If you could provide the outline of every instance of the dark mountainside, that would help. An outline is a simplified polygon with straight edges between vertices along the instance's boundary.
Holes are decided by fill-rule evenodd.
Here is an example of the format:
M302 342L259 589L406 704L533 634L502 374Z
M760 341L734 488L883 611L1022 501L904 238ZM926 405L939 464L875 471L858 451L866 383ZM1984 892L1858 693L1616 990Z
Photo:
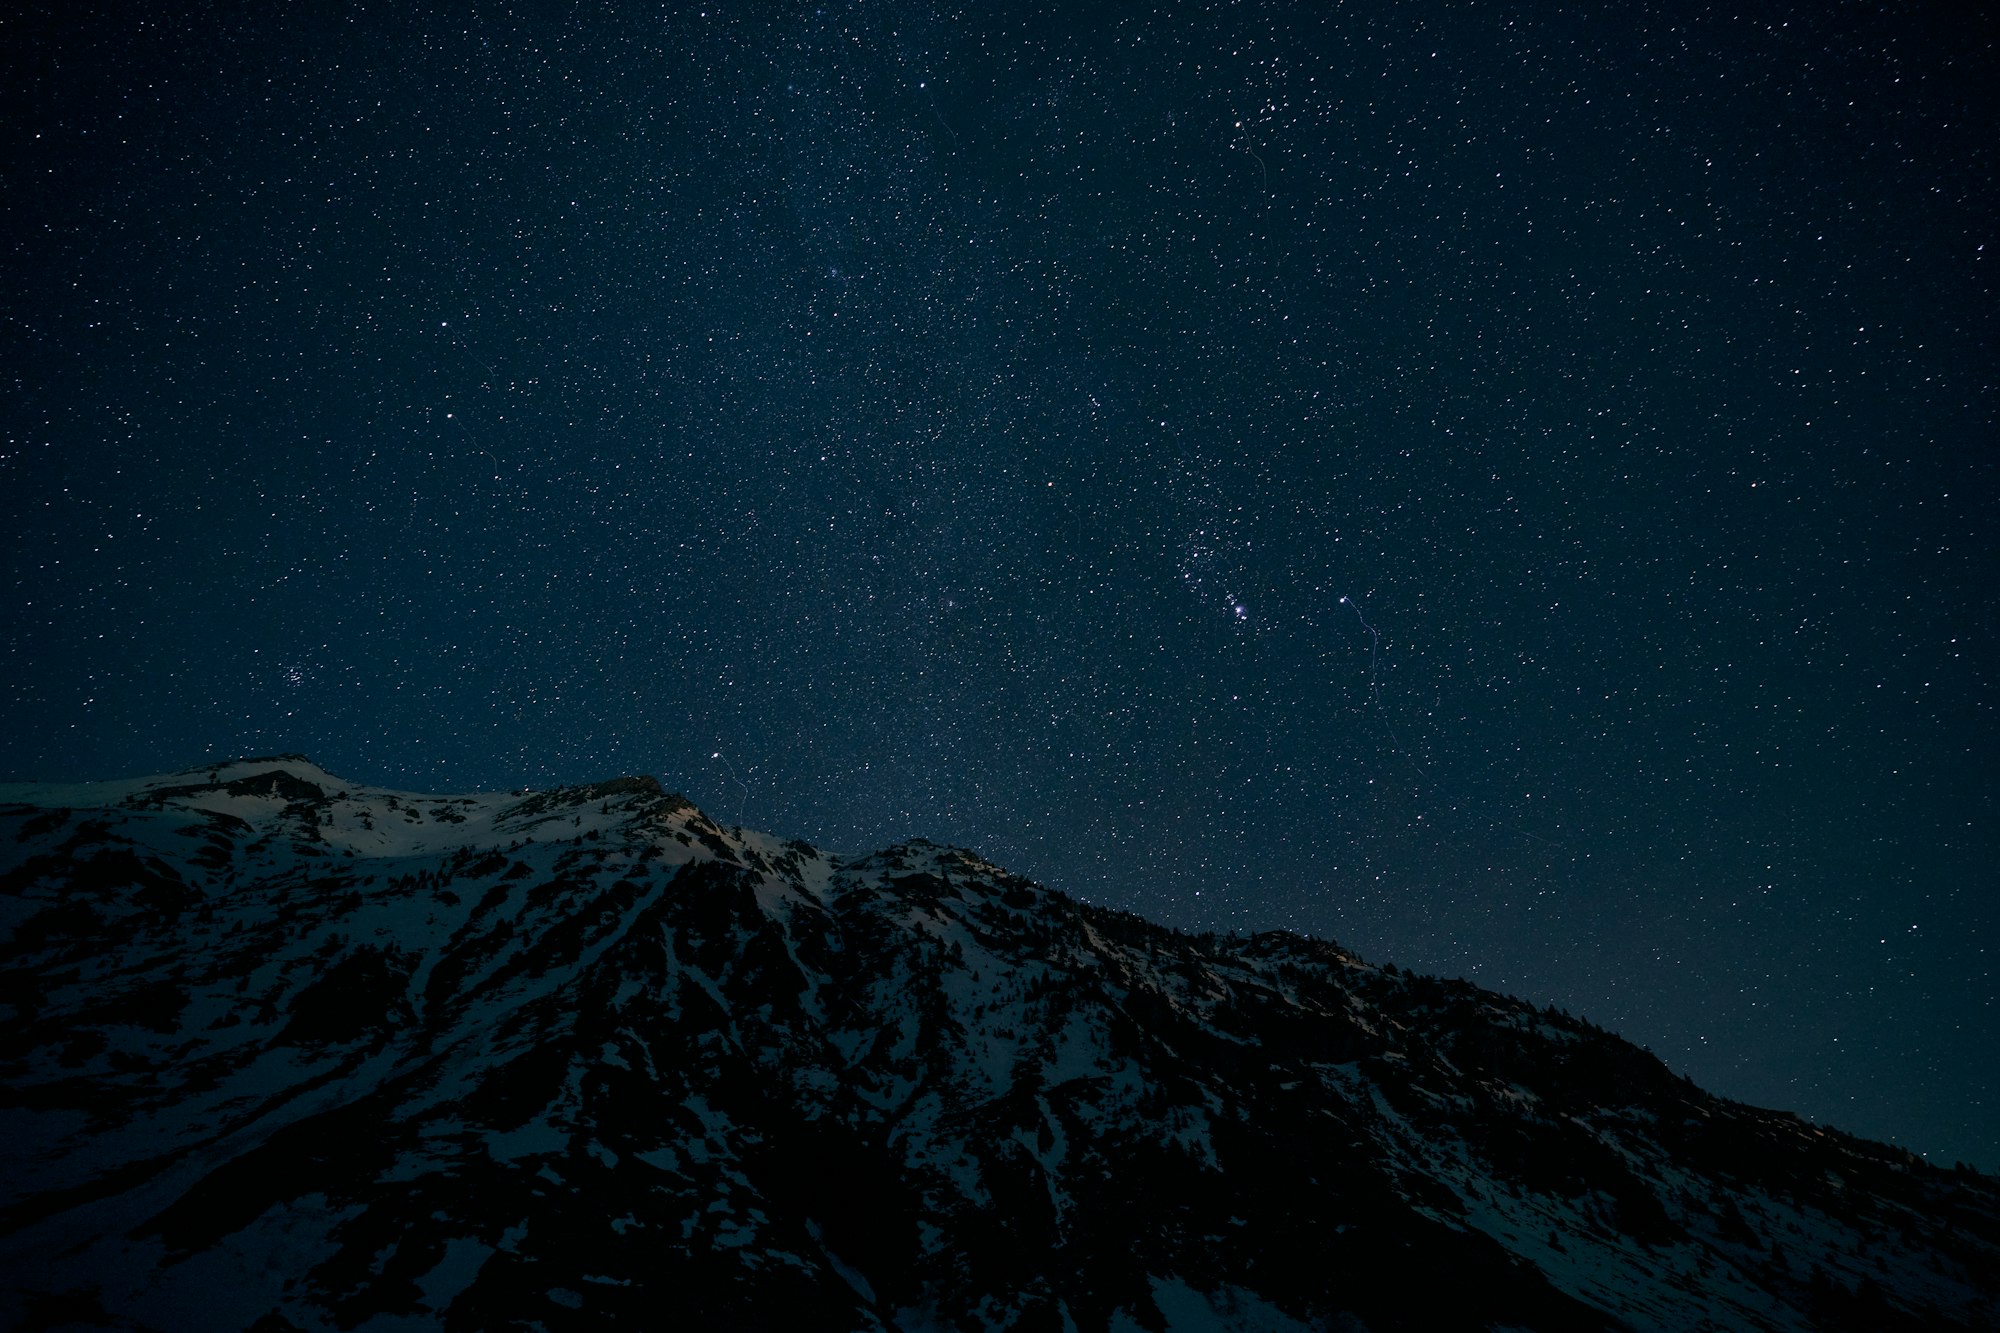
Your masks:
M1065 898L957 850L918 842L855 858L716 824L645 777L539 793L436 797L361 788L285 755L123 783L0 788L0 1071L0 1326L24 1329L451 1329L1205 1330L1990 1329L2000 1323L2000 1190L1992 1179L1705 1094L1638 1048L1580 1021L1459 983L1412 976L1292 934L1191 936Z

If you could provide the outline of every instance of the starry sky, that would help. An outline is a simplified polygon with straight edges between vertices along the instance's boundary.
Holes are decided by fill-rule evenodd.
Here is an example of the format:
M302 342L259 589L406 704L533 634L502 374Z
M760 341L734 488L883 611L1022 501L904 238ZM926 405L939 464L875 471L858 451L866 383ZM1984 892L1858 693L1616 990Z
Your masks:
M1995 19L1923 4L1240 3L1179 6L649 3L419 5L54 7L3 23L0 537L6 559L0 778L77 779L173 770L223 755L300 751L354 781L456 792L654 773L722 818L856 852L914 835L962 845L1080 897L1200 930L1291 928L1587 1015L1722 1093L1998 1169L1995 570L1999 531Z

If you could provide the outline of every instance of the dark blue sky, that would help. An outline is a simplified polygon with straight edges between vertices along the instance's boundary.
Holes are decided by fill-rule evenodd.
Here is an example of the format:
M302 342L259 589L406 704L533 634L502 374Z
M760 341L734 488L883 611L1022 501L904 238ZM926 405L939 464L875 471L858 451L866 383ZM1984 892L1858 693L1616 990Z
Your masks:
M1908 6L1252 3L1201 8L648 5L258 7L8 23L0 526L8 572L0 775L76 779L175 769L219 755L297 750L358 781L458 791L652 772L725 818L855 851L913 835L962 844L1074 894L1194 928L1300 928L1381 958L1555 1002L1626 1034L1715 1090L1990 1168L2000 1166L1996 1015L1996 353L1995 23Z

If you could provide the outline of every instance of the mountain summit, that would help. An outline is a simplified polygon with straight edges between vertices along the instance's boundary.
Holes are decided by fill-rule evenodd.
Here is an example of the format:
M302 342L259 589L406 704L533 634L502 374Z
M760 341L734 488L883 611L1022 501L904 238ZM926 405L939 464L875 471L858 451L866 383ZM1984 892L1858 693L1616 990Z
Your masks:
M717 823L648 777L536 792L435 797L367 788L285 755L118 783L0 787L0 1326L42 1330L659 1329L1229 1331L1990 1329L2000 1323L2000 1190L1991 1179L1705 1094L1637 1047L1577 1020L1468 985L1405 974L1295 934L1190 935L1066 898L957 849L917 842L854 858Z

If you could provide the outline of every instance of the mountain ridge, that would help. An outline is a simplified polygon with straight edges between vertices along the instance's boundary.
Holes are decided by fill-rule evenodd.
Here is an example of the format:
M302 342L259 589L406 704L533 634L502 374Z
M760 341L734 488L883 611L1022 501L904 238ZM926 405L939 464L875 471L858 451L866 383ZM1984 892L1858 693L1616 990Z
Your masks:
M2000 1192L1990 1179L1704 1093L1638 1048L1577 1019L1461 983L1418 977L1289 932L1199 936L1081 903L959 850L917 840L855 857L717 823L649 777L522 792L443 796L365 787L286 754L107 784L0 785L0 911L7 1179L0 1201L1 1318L19 1327L238 1328L818 1327L862 1329L1981 1328L2000 1310Z

